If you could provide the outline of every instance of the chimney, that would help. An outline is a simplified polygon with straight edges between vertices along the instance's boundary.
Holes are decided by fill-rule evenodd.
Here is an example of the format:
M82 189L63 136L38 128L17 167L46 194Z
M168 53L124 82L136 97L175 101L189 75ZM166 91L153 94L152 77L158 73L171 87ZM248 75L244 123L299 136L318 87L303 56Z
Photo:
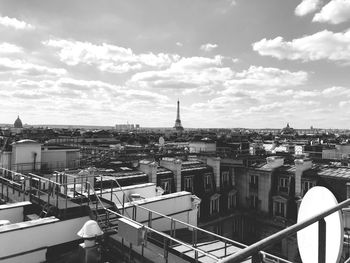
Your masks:
M207 165L213 168L213 170L216 186L217 190L220 190L220 157L210 157L208 158L207 159Z
M267 157L266 160L268 167L273 169L276 168L277 168L284 165L284 158L280 156L269 156L271 157Z
M181 174L182 162L180 159L170 158L162 158L164 159L160 160L160 166L164 167L170 170L174 173L174 179L176 188L176 192L182 191L181 190Z
M157 168L158 166L156 162L154 162L140 161L139 166L139 170L147 174L149 179L149 182L157 184Z
M311 168L312 168L312 161L309 159L297 159L293 162L295 162L295 166L296 170L295 171L295 196L298 197L302 197L301 176L302 177L303 172Z

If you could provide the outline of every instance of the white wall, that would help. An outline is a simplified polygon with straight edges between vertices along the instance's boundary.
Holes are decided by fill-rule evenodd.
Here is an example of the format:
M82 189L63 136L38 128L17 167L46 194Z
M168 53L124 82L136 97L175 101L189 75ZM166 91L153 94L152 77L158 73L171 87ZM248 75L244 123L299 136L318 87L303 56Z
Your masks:
M32 204L28 201L24 201L24 202L11 203L2 205L0 205L0 220L10 220L11 223L15 223L22 222L24 217L23 212L24 208L23 207Z
M25 252L47 246L52 246L76 240L81 239L77 234L86 221L90 220L89 216L80 218L37 225L33 226L33 221L28 221L18 224L18 229L11 228L11 231L0 229L0 242L1 246L0 253L0 258L7 256Z
M40 168L41 156L41 145L38 143L18 143L20 144L15 143L14 145L13 143L12 158L12 163L13 169L19 171L19 172L23 171L23 172L32 170L34 166L34 155L36 152L36 165L35 169L39 170ZM23 164L22 166L20 165Z

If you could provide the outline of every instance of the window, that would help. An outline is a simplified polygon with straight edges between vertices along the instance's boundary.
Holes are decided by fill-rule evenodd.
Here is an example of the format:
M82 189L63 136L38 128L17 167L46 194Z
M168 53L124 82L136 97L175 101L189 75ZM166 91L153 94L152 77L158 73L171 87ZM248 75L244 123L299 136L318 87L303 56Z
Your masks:
M187 177L184 177L184 191L193 192L193 177L191 176Z
M252 195L251 197L250 195L250 208L255 209L257 209L259 204L259 201L258 196L256 196Z
M204 187L205 191L209 191L212 190L212 178L211 174L208 174L204 176Z
M315 183L311 181L304 181L303 184L303 195L305 195L308 190L315 186Z
M275 204L275 216L280 216L285 217L285 204L284 202L276 201Z
M288 193L289 189L289 179L284 177L280 177L282 178L279 178L279 185L278 189L279 191Z
M223 171L222 174L222 185L224 186L228 186L229 184L229 171Z
M249 184L251 191L252 189L257 190L258 188L258 176L256 175L251 175L250 178L250 182Z
M228 209L232 209L232 208L236 207L236 194L234 193L229 193L228 198Z
M211 215L215 213L218 213L219 211L219 196L217 195L211 199L210 204L210 213Z
M164 194L168 194L171 193L171 180L161 180L161 187L164 191Z

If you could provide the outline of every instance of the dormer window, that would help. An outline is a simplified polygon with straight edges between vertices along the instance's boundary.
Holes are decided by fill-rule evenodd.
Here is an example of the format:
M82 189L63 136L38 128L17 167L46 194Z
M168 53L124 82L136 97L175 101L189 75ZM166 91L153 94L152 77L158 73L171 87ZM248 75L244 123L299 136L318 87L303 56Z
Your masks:
M184 191L193 192L193 177L191 176L186 176L188 177L184 177Z
M286 193L288 193L289 189L289 179L284 177L280 177L282 178L279 178L278 191Z
M161 180L161 187L164 191L164 194L168 194L171 193L171 179L167 179L165 180Z
M311 181L304 181L302 185L303 191L303 195L305 195L308 190L315 186L315 182Z
M229 184L229 171L223 171L222 174L222 185L224 186L228 186Z
M250 178L250 184L249 182L250 189L252 189L257 190L258 188L258 176L256 175L251 175Z
M211 174L208 174L204 176L204 187L205 191L209 191L212 190L212 179Z
M284 202L280 202L276 201L275 204L275 216L278 216L285 217L285 204Z

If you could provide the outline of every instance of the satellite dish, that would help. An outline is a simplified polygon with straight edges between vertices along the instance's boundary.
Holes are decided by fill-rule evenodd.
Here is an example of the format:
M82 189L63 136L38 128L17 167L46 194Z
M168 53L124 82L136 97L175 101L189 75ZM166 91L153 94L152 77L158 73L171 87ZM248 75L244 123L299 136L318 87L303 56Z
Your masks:
M160 137L159 140L159 144L162 146L164 146L165 141L163 137Z
M310 189L303 198L298 213L298 223L324 211L338 204L337 200L331 192L325 187L316 186ZM343 245L344 228L341 211L338 211L326 217L325 216L326 228L326 263L335 263L339 262L341 256ZM303 263L318 263L318 222L317 222L297 232L297 238L300 255Z

